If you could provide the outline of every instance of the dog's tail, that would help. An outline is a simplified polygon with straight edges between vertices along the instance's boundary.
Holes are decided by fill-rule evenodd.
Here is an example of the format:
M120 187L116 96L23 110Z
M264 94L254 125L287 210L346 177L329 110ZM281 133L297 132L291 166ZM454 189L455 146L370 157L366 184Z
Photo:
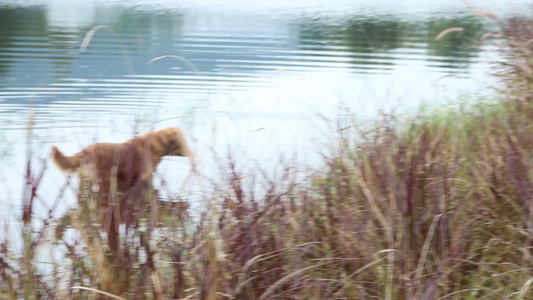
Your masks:
M51 156L56 165L62 170L66 172L71 172L77 170L80 166L80 154L78 153L72 156L66 156L55 146L53 146L52 149Z

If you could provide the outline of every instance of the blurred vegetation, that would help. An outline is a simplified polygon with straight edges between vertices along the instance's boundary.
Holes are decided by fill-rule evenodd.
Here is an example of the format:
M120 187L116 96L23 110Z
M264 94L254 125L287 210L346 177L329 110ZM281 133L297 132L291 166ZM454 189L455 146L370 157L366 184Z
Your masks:
M258 169L244 167L235 157L220 159L220 180L211 182L212 189L204 192L205 209L194 219L180 198L161 203L157 214L152 206L144 209L152 212L138 224L128 227L117 260L112 260L105 240L88 218L74 218L75 239L62 234L66 227L51 217L39 230L31 223L32 205L44 170L28 163L23 217L24 255L16 255L8 241L0 241L0 299L81 299L110 298L109 292L126 299L490 299L533 299L533 129L533 42L533 21L513 18L503 25L505 43L502 50L508 59L498 67L498 74L506 85L501 98L491 103L479 103L437 114L427 114L401 120L387 114L369 129L354 125L331 137L331 149L323 153L323 167L303 179L298 166L286 164L274 179ZM47 273L37 268L38 252L44 243L65 250L64 259L52 263Z

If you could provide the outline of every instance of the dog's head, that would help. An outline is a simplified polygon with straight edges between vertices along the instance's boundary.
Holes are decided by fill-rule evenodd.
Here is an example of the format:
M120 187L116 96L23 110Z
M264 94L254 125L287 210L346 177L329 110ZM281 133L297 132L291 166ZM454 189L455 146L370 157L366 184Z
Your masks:
M184 156L188 157L193 158L193 154L189 147L184 134L179 128L170 127L159 131L153 132L155 138L157 142L152 144L155 146L159 146L157 150L162 156Z

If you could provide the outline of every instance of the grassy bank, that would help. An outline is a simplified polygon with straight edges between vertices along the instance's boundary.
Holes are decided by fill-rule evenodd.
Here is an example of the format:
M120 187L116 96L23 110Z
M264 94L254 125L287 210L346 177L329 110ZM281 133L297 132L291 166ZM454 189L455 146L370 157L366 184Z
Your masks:
M168 202L159 207L159 217L149 213L140 226L132 226L122 242L120 264L111 264L105 241L89 219L77 218L68 225L51 217L37 232L32 223L32 210L43 169L28 163L22 229L25 250L21 256L12 251L9 241L0 241L0 299L75 299L112 298L101 291L114 291L123 298L142 299L533 299L533 120L533 42L533 26L530 21L512 20L505 34L509 47L503 50L509 57L499 73L507 87L498 101L404 119L385 116L370 129L353 126L337 133L323 157L323 167L302 180L297 166L284 165L276 178L239 164L238 159L228 158L221 161L221 180L211 184L212 188L204 193L205 212L197 219L191 219L183 202ZM65 259L50 264L46 272L37 267L39 250L45 244L65 251ZM71 239L62 234L67 225L81 232ZM257 185L262 185L264 192L257 192Z

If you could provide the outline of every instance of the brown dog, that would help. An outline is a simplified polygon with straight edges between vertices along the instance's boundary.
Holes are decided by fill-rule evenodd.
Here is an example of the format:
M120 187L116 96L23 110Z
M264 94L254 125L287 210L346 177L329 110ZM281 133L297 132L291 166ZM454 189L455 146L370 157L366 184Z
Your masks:
M131 139L123 143L97 143L89 146L72 156L66 156L62 154L56 146L53 146L51 155L54 161L59 168L66 172L81 171L80 168L84 167L87 175L91 181L101 181L98 183L104 186L109 184L109 178L112 172L112 168L116 166L118 191L124 192L131 186L132 182L139 180L148 180L157 167L163 156L187 156L192 158L192 153L186 141L184 134L177 128L170 127L162 130L151 132L139 137Z
M56 146L52 147L51 157L57 166L65 172L73 172L77 171L80 179L80 190L84 189L89 190L91 197L87 197L87 193L79 198L87 199L92 198L97 200L98 222L105 227L108 237L109 246L115 253L118 249L118 230L117 225L121 223L131 224L138 219L140 210L146 201L148 191L151 185L152 176L164 156L186 156L193 159L192 153L181 130L171 127L150 133L129 140L123 143L98 143L90 145L72 156L65 156ZM88 221L94 220L93 216L89 217ZM85 202L80 204L86 206Z

